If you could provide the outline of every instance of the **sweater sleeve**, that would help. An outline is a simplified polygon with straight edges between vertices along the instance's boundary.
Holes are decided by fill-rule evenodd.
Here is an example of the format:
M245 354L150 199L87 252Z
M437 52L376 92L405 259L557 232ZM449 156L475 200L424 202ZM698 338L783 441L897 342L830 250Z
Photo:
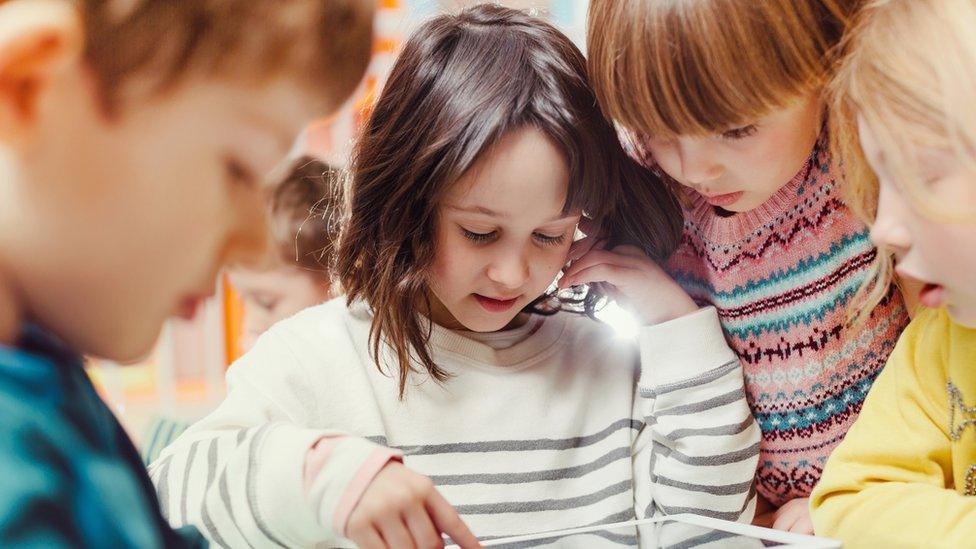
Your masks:
M964 496L951 487L953 475L945 370L946 319L938 320L935 311L924 311L906 330L866 399L858 420L830 458L820 482L811 496L812 516L817 533L842 540L846 547L969 547L976 538L976 498Z
M387 459L395 458L395 453L364 439L308 426L309 411L315 405L306 389L309 382L298 360L281 337L272 332L261 338L253 349L232 366L228 374L228 396L214 412L187 430L179 439L163 451L150 468L150 476L155 484L163 512L172 525L195 524L215 545L226 547L308 546L342 536L347 516L373 476ZM326 456L318 456L313 480L304 478L308 453L322 438L334 438Z
M725 341L715 308L709 307L660 325L643 328L639 335L641 374L635 404L646 425L637 438L634 455L636 510L638 517L666 514L690 513L728 520L751 521L755 507L754 477L758 459L760 433L746 401L742 366Z

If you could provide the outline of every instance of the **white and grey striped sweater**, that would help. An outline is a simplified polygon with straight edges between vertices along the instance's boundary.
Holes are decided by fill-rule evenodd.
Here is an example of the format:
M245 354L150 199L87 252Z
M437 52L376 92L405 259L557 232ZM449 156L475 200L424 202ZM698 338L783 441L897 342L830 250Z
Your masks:
M691 315L641 331L637 343L617 337L607 326L566 312L547 318L538 330L514 346L500 350L464 335L435 327L431 342L435 361L453 376L442 385L416 374L403 402L398 399L396 377L380 372L368 355L369 314L362 305L348 309L340 299L307 310L273 327L228 373L229 394L219 408L180 437L150 468L164 512L174 525L194 524L217 545L235 547L349 546L331 518L364 459L380 444L401 450L406 466L431 477L444 496L455 505L474 533L482 539L622 520L657 513L691 512L733 520L750 520L754 507L752 481L757 461L759 433L745 400L741 367L724 340L714 308L703 309ZM307 494L302 482L306 451L321 437L337 433L352 434L337 445ZM612 545L635 542L610 536L597 541Z

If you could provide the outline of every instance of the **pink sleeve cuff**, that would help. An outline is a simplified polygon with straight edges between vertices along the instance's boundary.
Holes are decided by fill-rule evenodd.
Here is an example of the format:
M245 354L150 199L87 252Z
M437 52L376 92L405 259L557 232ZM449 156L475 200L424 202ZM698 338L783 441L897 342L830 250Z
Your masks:
M327 461L335 447L346 437L344 436L333 436L331 437L325 437L316 442L306 455L303 474L305 495L308 496L312 486L319 473Z
M402 461L402 455L399 451L384 447L377 447L363 463L343 493L336 508L333 520L335 530L345 535L346 522L369 485L382 468L392 460Z
M333 516L333 527L339 534L344 534L347 521L352 512L373 479L384 466L392 460L402 461L402 455L399 451L384 447L376 447L362 463L341 495ZM309 451L306 456L304 468L304 489L307 496L314 482L337 446L341 444L347 437L343 436L331 436L320 439Z

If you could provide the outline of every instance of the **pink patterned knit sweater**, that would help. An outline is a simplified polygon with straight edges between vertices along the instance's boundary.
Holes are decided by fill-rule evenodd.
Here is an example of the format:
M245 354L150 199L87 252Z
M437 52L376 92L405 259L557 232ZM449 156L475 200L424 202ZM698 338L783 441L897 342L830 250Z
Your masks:
M757 492L778 506L798 497L808 497L820 477L826 460L858 415L864 399L908 319L900 294L893 290L863 326L847 327L847 306L861 284L876 253L868 237L867 228L841 203L837 175L821 139L803 169L765 204L749 212L723 217L699 197L686 210L683 240L667 269L698 303L716 305L731 347L739 354L745 370L748 399L762 432L761 452L756 481Z

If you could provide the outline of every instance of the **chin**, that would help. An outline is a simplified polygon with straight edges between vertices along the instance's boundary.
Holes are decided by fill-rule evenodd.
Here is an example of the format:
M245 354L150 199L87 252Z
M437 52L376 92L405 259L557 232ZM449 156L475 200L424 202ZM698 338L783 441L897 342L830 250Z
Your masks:
M760 191L747 191L741 199L736 203L725 209L738 213L745 213L756 209L764 205L778 193L779 189L767 195L764 191L761 195L754 194Z
M951 304L946 307L947 311L952 320L956 323L967 328L972 328L976 329L976 306L960 306Z
M756 201L749 197L745 197L729 207L722 208L728 211L736 213L745 213L755 209L762 205L765 202L753 203Z
M512 322L514 315L501 317L487 317L478 315L478 317L473 317L460 322L466 329L473 332L486 333L499 331L505 328L508 324Z
M131 334L127 337L120 337L117 332L105 345L93 345L81 351L89 354L124 365L132 364L142 361L148 357L154 349L161 331L161 327L151 332L147 331L141 334Z

